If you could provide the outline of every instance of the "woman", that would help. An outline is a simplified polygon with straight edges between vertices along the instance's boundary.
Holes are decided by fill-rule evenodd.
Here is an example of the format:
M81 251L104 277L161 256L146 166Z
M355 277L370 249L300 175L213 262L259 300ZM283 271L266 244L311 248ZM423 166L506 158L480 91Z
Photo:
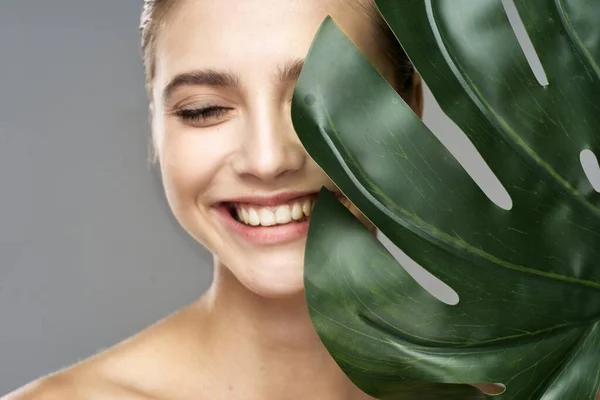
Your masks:
M161 170L167 200L182 228L214 254L214 280L209 290L196 301L136 335L88 359L29 384L10 395L6 399L294 399L347 400L372 399L347 379L321 343L308 316L303 290L303 258L308 220L315 195L323 185L336 192L335 186L304 150L291 124L290 106L296 78L318 27L329 14L420 116L422 112L421 82L370 0L146 0L142 21L142 41L151 115L155 159ZM374 226L340 195L340 200L374 232Z

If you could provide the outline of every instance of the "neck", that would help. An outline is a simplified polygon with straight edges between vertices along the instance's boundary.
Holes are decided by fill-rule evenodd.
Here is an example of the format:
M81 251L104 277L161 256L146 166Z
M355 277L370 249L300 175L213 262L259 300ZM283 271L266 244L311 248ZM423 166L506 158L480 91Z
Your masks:
M296 399L359 400L371 398L359 390L343 373L321 342L311 322L303 292L286 298L271 299L258 296L243 286L227 268L216 261L213 284L207 293L199 301L199 306L205 315L205 347L209 349L212 372L217 380L225 379L231 398L236 397L234 392L243 393L245 398L263 399L267 398Z

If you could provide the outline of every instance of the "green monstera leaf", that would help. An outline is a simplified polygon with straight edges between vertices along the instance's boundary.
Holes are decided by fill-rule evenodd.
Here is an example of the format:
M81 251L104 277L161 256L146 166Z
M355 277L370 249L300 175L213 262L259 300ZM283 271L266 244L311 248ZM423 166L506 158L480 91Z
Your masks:
M376 0L377 6L446 114L464 131L510 195L513 204L509 211L491 202L463 168L329 17L323 22L314 40L293 97L292 120L304 147L342 191L398 248L456 291L461 300L455 305L444 304L421 287L386 249L330 192L323 188L316 202L308 235L305 260L306 293L311 318L324 344L346 374L366 393L382 399L477 398L467 383L494 382L506 385L505 393L489 399L548 400L593 399L600 385L600 195L593 188L580 163L580 154L585 148L600 156L600 0L514 0L547 75L548 86L538 83L515 36L500 0Z

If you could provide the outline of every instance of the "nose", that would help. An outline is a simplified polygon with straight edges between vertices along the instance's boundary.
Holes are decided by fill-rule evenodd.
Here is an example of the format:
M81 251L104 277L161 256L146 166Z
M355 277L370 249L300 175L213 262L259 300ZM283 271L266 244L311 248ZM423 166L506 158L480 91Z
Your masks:
M243 138L240 144L239 150L235 156L232 163L234 171L240 176L252 176L263 181L270 181L301 170L304 166L308 156L298 137L288 116L270 111L262 114L253 116L242 133Z

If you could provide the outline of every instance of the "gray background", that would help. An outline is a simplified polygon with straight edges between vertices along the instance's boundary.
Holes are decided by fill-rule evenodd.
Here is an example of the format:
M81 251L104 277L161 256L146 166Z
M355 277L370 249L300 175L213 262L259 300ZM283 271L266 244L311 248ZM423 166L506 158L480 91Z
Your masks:
M81 360L128 337L195 299L208 287L212 275L210 254L188 237L173 218L164 198L157 169L147 164L149 129L137 30L142 1L115 0L2 0L0 7L0 396L30 381ZM425 120L457 156L498 203L507 199L466 139L442 113L427 94ZM442 286L422 272L417 275L439 295L445 295ZM395 255L406 261L402 253L394 249Z

